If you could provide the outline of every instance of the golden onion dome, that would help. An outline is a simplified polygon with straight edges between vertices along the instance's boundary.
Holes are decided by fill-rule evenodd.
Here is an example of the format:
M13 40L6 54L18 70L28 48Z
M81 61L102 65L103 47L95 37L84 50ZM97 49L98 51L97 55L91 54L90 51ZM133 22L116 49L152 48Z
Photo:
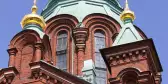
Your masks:
M128 0L126 0L124 11L121 13L120 17L123 22L124 22L128 19L131 19L133 22L135 20L135 16L134 12L130 10L128 4Z
M38 9L36 5L36 0L34 0L34 5L32 7L32 13L24 16L24 17L21 22L21 25L23 29L26 25L31 24L35 24L39 26L44 30L46 26L46 25L45 21L43 17L37 14L37 11Z

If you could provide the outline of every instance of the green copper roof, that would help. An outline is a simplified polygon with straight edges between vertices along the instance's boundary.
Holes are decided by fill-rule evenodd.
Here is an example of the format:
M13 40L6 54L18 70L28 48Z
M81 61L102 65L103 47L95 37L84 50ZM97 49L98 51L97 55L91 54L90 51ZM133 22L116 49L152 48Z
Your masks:
M80 21L78 22L82 22L82 21L86 16L90 14L97 13L105 14L111 16L115 19L120 23L121 21L119 16L122 11L122 9L120 5L119 4L118 0L49 0L48 4L47 5L44 10L43 9L42 15L45 19L46 21L51 18L57 15L64 14L69 14L74 16Z
M53 17L57 15L64 14L69 14L75 16L78 20L79 22L83 22L82 21L86 16L90 14L97 13L105 14L112 17L113 18L117 21L118 21L122 28L119 34L114 42L113 46L118 45L124 44L141 40L143 40L142 38L134 26L133 27L132 21L128 20L123 23L120 18L120 15L122 11L122 9L120 5L118 0L49 0L47 5L45 9L43 10L42 15L45 19L46 21Z
M37 32L39 34L40 38L44 38L43 37L45 34L42 29L43 28L41 28L37 25L33 24L28 24L30 25L26 25L24 28L25 30L29 29L27 30L33 30Z
M138 31L136 29L131 22L130 23L126 23L119 33L119 34L116 38L116 39L113 44L113 46L120 45L124 44L138 41L143 40L143 39L140 35Z

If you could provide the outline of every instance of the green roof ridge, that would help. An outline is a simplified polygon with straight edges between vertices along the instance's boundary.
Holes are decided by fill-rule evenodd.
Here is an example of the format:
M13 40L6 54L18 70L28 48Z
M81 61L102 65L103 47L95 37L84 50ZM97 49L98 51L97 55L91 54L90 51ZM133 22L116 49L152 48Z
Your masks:
M139 33L133 25L132 23L128 23L126 24L125 24L123 28L122 28L120 32L116 38L116 39L113 44L113 46L121 45L124 44L138 41L143 40L143 39Z

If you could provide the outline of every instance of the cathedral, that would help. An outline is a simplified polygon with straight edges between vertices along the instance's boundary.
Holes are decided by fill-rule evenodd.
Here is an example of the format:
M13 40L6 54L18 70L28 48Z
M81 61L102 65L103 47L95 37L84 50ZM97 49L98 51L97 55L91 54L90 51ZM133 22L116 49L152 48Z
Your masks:
M153 41L152 39L147 37L140 28L133 24L135 17L134 12L130 10L129 5L127 0L125 2L125 7L121 7L121 6L118 0L49 0L46 6L43 10L41 14L37 14L38 7L36 4L36 0L34 0L34 3L31 9L31 13L24 16L21 21L22 31L18 32L11 40L9 44L9 49L6 51L9 53L9 57L8 68L4 68L0 70L0 84L161 84L162 79L161 74L163 70Z

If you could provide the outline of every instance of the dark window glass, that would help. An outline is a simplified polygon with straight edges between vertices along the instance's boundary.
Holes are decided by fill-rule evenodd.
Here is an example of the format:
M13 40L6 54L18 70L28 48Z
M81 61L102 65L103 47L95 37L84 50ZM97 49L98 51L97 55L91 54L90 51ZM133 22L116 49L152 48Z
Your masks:
M58 34L57 39L57 47L56 48L57 52L56 50L57 60L56 65L57 67L66 71L67 69L67 58L66 54L67 46L67 33L65 32L60 32L62 33Z
M106 68L104 61L100 53L99 49L105 48L105 36L103 32L99 31L95 32L95 66L101 68Z
M57 38L57 51L59 51L66 50L67 44L67 34L68 33L64 32L60 34L59 34Z
M97 68L95 69L96 77L96 84L106 84L106 69L102 70Z
M106 66L102 57L100 53L99 49L105 48L105 37L104 32L100 31L96 31L94 34L95 44L95 62L96 70L95 68L96 76L96 83L99 84L106 84Z
M129 80L124 84L137 84L135 80Z

